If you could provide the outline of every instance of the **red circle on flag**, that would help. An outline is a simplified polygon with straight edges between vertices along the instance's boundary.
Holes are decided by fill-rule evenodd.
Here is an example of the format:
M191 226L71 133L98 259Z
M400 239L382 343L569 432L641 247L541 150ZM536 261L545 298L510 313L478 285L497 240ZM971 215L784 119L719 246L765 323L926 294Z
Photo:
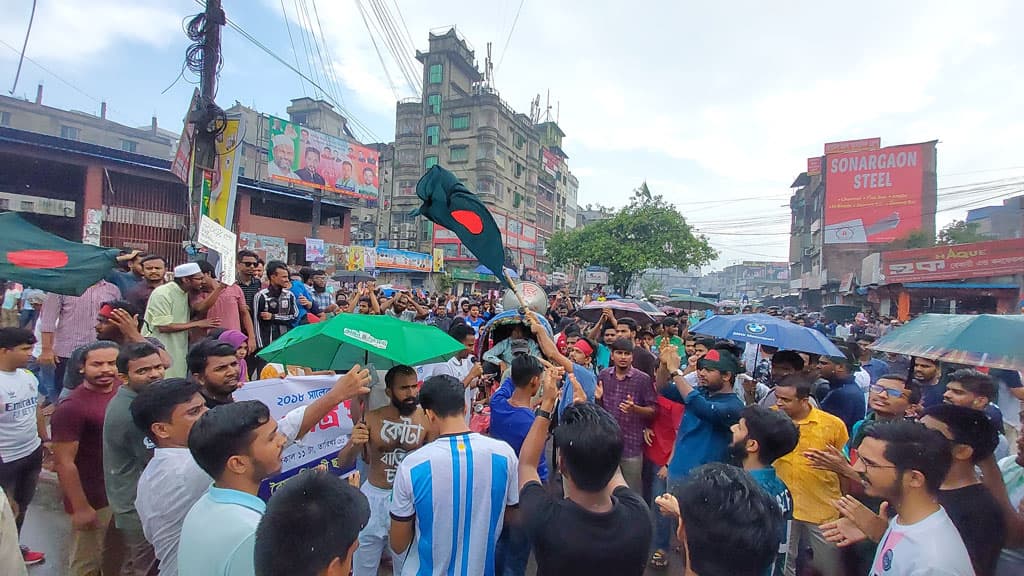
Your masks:
M474 212L466 210L456 210L452 212L452 216L456 221L462 225L474 235L482 233L483 228L483 223L479 215Z
M48 269L64 267L68 264L69 258L66 252L53 250L19 250L21 251L7 252L7 261L18 267L32 269Z

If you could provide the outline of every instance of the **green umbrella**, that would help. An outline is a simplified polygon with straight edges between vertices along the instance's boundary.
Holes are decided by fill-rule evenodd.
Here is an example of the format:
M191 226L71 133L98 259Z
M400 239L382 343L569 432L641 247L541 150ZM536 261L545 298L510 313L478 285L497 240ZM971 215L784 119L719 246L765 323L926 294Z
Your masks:
M872 349L964 365L1015 370L1024 370L1024 315L988 315L925 314L902 326L894 329L871 345Z
M681 295L669 299L665 305L686 310L713 310L718 306L715 301L697 296L687 295Z
M259 357L269 362L307 367L317 370L348 370L355 364L365 365L371 362L377 369L386 369L399 364L412 366L445 361L464 349L464 345L434 326L403 321L386 315L367 315L342 313L327 321L314 324L304 325L290 331L258 353Z

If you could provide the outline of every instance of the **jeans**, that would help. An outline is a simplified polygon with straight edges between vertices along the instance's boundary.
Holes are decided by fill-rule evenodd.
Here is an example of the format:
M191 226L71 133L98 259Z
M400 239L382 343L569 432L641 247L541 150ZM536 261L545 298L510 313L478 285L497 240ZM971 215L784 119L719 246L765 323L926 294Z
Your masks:
M660 467L645 460L645 466L651 466L651 484L649 505L654 518L654 528L652 544L654 550L668 551L671 543L671 538L676 525L672 519L661 514L657 506L654 502L656 498L668 492L668 479L658 477L657 472Z
M506 524L496 544L495 555L495 576L524 576L530 555L531 547L527 533L523 527L519 525Z
M19 313L19 327L31 329L30 326L34 326L34 322L38 315L38 310L30 308L31 309L22 309Z
M32 361L28 367L31 372L36 375L39 386L39 391L47 400L51 404L56 404L61 388L57 383L55 375L56 370L56 366L38 364L36 361Z

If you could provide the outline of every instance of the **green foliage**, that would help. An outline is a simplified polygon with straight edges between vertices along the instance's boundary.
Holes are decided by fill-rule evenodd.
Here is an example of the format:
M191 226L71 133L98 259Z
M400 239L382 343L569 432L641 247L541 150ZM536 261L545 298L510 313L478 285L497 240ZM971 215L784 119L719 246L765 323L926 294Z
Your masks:
M717 257L717 253L709 244L705 236L695 234L675 206L666 202L661 195L652 195L645 182L642 187L634 191L629 204L609 218L578 229L556 233L547 244L551 265L604 266L609 267L611 285L621 293L625 293L637 274L648 268L673 268L684 270L692 266L702 266Z
M909 233L906 237L893 241L887 246L886 250L899 250L925 248L934 246L936 242L934 237L929 235L921 230L916 230Z
M949 245L988 241L990 238L978 232L978 223L968 223L963 220L955 220L941 229L938 234L937 244Z
M433 274L434 286L435 286L434 291L441 294L450 293L451 290L454 283L453 277L446 273Z

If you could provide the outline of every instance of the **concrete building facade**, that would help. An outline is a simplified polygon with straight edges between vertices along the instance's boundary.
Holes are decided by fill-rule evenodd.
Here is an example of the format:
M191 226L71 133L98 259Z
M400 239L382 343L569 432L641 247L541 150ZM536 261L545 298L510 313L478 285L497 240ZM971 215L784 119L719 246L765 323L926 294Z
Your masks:
M475 52L454 27L441 34L430 33L428 51L416 53L423 66L423 92L421 97L397 103L392 196L380 216L388 221L382 240L391 247L427 252L434 246L443 250L447 269L471 269L477 265L474 257L447 231L437 230L425 219L408 217L409 212L420 205L414 189L423 172L437 163L451 171L484 201L502 228L509 264L522 271L544 268L544 243L554 231L564 228L571 179L573 200L579 184L570 174L560 145L563 134L554 122L538 124L537 119L515 111L500 95L477 66ZM552 150L557 144L560 163L558 175L543 169L544 149Z

